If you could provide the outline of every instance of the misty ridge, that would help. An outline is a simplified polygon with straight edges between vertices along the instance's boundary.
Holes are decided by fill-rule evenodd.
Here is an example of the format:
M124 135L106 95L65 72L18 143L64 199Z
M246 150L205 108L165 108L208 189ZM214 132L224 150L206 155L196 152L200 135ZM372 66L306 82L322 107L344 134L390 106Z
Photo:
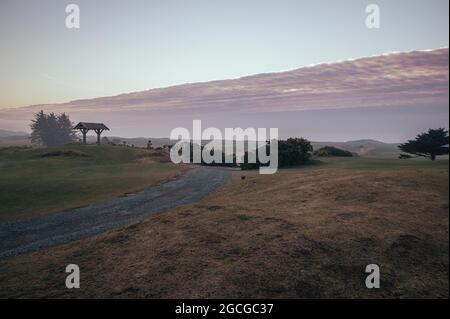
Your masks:
M380 141L369 139L362 139L343 142L331 141L311 141L314 151L330 145L350 152L359 156L363 156L375 154L398 155L398 145L401 143L387 143ZM165 148L176 143L178 141L167 138L155 137L124 137L112 135L113 136L105 136L101 143L112 143L118 145L134 146L140 148L146 148L150 140L153 148ZM25 132L19 132L4 130L0 130L0 147L6 147L14 145L19 146L31 147L30 135ZM201 146L208 144L215 146L225 145L225 140L220 141L216 140L202 140ZM97 141L95 135L88 135L87 138L88 143L93 144ZM244 141L245 150L248 150L247 141ZM233 141L234 145L237 142Z

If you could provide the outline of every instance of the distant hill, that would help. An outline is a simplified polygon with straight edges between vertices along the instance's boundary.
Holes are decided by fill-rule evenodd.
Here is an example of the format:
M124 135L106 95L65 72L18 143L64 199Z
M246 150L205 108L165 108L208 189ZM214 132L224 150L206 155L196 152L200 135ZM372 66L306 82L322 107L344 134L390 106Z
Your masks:
M359 155L359 156L376 157L397 157L399 153L398 147L399 143L386 143L374 140L368 139L360 140L342 142L313 142L314 149L318 149L327 146L331 146L340 148Z
M331 146L339 148L361 156L374 157L391 157L395 158L399 156L398 143L385 143L380 141L368 139L360 140L342 142L312 142L314 149L317 150L326 146ZM116 139L121 140L139 147L145 147L149 139L151 140L154 147L163 146L163 145L174 144L167 138L126 138L114 137L109 140ZM206 140L203 144L207 144Z
M315 151L326 146L331 146L339 148L364 157L390 157L395 158L399 155L398 144L396 143L386 143L369 139L362 140L359 140L343 142L312 142ZM145 137L127 138L122 137L108 136L109 141L119 144L125 142L129 145L133 145L137 147L146 147L148 140L151 140L153 147L161 147L164 145L173 144L169 138L149 138ZM0 147L11 146L23 146L30 145L29 134L22 132L14 132L0 129ZM88 143L96 143L96 136L88 136Z
M19 146L30 146L31 144L30 140L29 139L29 134L24 132L11 131L2 129L0 129L0 147Z
M10 131L8 130L0 129L0 138L15 136L28 136L29 134L24 132Z

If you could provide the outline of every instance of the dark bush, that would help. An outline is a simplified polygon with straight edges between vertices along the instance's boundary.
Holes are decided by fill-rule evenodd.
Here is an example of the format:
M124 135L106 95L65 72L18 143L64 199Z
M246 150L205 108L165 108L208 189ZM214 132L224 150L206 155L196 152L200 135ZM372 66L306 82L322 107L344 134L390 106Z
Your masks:
M330 146L325 146L314 152L314 155L318 157L352 157L355 155L349 151L341 149L336 147Z

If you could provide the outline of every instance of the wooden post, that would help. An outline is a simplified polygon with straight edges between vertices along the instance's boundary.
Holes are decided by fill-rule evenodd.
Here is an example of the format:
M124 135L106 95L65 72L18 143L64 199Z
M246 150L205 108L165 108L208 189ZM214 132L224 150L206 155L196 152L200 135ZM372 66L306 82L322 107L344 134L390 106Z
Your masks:
M88 130L86 129L82 129L83 139L83 144L86 144L86 137Z
M95 131L97 134L97 144L99 144L100 146L101 142L101 138L100 140L101 134L103 131L102 129L96 129Z

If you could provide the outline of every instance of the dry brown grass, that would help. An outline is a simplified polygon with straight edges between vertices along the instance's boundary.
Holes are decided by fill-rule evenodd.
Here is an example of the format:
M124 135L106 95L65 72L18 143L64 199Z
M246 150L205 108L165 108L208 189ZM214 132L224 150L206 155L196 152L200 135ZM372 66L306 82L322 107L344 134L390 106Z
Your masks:
M448 298L448 170L365 170L321 169L283 171L273 176L262 176L247 172L245 181L240 179L241 173L236 173L232 182L202 201L152 216L136 224L64 246L18 257L0 262L0 297L56 297L179 298L333 298L337 297L364 298L433 297ZM81 268L81 289L72 292L65 288L65 265L76 262ZM375 263L381 266L381 290L369 290L364 287L365 265Z

